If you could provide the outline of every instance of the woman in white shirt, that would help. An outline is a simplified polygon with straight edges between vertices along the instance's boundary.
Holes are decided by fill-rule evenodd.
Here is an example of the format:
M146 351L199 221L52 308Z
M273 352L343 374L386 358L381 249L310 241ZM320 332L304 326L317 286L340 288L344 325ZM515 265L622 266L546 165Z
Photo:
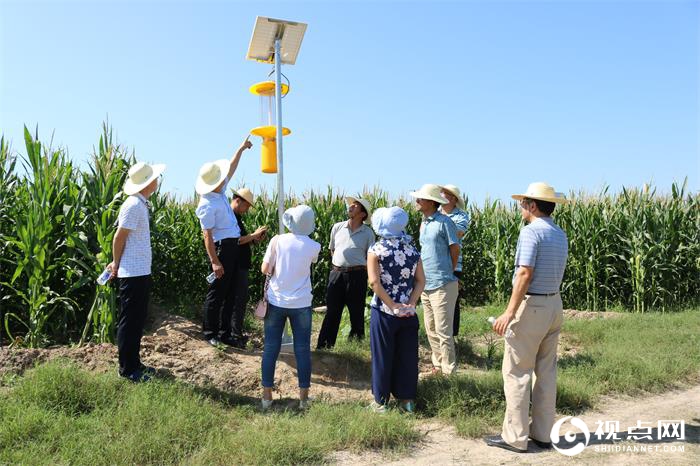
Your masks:
M307 236L313 232L315 219L313 210L304 204L288 209L283 216L283 222L289 232L272 238L266 251L261 268L263 273L271 275L267 293L268 307L264 322L264 346L262 362L262 379L263 391L262 406L264 410L271 406L275 367L280 350L283 329L288 317L292 329L299 387L300 408L307 408L311 374L311 362L310 345L312 314L312 291L310 277L310 265L316 262L320 251L320 244Z

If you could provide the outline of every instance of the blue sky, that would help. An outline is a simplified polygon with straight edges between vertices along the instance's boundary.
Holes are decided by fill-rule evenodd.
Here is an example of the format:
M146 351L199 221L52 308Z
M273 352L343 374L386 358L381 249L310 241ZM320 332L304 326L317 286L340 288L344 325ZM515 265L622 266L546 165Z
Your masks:
M199 168L206 161L230 156L251 128L259 125L259 99L248 92L250 84L264 80L272 67L244 60L256 15L308 22L308 28L296 65L282 68L291 81L291 92L284 101L283 118L293 134L285 138L285 188L299 193L332 185L352 194L375 184L395 195L405 194L425 183L455 183L475 202L523 191L530 181L547 181L560 191L579 190L596 191L608 183L613 191L651 181L663 192L687 176L691 190L700 189L699 1L537 2L263 2L118 1L50 2L0 0L0 131L23 154L22 126L38 127L42 139L67 148L73 160L86 162L107 115L120 143L133 147L139 160L168 163L163 189L189 197ZM273 190L276 178L260 173L259 139L254 137L255 147L244 156L233 184Z

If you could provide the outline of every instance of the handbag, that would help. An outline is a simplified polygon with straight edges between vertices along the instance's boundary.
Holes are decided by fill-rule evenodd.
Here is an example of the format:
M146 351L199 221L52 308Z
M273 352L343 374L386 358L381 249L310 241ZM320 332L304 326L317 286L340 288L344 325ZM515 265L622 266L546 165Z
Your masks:
M261 300L257 304L254 313L255 318L259 320L264 320L267 313L268 303L267 297L267 293L271 276L274 272L274 260L272 260L273 268L266 275L263 290L262 296ZM276 259L277 235L271 239L270 244L271 249L272 247L271 255L271 259Z
M268 303L267 298L267 292L269 285L270 278L271 274L266 274L266 278L265 280L262 298L257 304L254 313L255 318L259 320L264 320L267 312Z

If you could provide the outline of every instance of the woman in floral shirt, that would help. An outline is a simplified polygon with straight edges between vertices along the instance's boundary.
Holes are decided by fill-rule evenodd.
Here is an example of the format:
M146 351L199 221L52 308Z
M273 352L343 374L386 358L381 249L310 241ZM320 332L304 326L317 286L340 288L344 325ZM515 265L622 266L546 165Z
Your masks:
M414 412L418 377L418 332L419 324L415 309L425 284L425 278L419 252L412 244L411 239L404 231L408 221L408 214L399 207L377 209L372 216L372 225L379 239L368 251L368 276L370 285L375 293L371 302L370 339L372 362L372 390L375 400L372 405L374 412L385 412L391 394L399 401L401 410Z

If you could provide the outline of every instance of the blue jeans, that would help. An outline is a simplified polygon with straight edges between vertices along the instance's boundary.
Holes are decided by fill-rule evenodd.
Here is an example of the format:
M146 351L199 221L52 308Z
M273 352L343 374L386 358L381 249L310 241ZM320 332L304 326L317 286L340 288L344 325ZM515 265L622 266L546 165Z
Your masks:
M274 384L274 376L276 363L279 355L283 330L287 318L289 318L293 334L295 359L296 359L299 388L310 388L311 362L310 343L312 316L311 307L297 308L292 309L279 307L268 303L267 313L264 322L264 346L262 362L262 384L264 388L272 388Z

